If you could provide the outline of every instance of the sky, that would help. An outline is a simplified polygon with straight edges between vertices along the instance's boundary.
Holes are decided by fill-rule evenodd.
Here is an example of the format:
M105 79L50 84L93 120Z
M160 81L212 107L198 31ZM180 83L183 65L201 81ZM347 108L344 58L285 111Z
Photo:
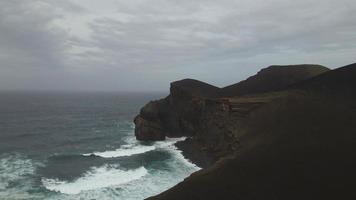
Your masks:
M261 69L274 64L294 64L309 63L322 64L332 69L356 62L356 0L350 0L182 0L0 0L0 90L86 90L101 91L168 91L170 82L186 78L198 79L220 87L238 82L256 73Z

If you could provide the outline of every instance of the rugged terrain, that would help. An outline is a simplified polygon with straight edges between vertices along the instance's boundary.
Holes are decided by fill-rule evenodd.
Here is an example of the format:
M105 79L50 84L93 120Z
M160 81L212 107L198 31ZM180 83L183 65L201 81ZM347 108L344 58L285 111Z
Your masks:
M356 195L353 188L353 182L356 177L354 170L356 166L356 64L333 70L317 65L285 66L272 66L261 71L256 75L242 82L221 89L195 80L182 80L171 84L171 93L167 98L147 104L136 118L136 137L140 140L162 140L166 137L189 136L187 140L178 145L187 157L205 169L193 174L180 184L151 199L355 199Z

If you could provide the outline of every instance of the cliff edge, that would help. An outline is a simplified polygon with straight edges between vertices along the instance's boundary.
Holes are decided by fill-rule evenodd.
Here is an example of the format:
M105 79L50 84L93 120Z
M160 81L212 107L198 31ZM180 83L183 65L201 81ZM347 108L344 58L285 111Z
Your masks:
M264 98L268 96L280 96L249 113L237 129L240 145L233 155L221 159L212 166L195 173L176 186L169 190L149 199L241 199L245 200L260 199L314 199L356 199L354 184L356 161L356 96L356 64L333 70L292 85L283 91L253 95L253 98Z
M170 93L166 98L159 100L150 102L141 109L140 113L135 119L135 135L138 140L152 141L163 140L167 137L180 137L185 136L190 138L185 141L176 145L183 150L183 154L201 167L206 167L211 165L219 159L234 152L239 147L239 133L236 131L249 112L281 95L273 95L262 98L238 98L243 95L254 94L264 92L272 92L280 90L298 82L328 71L328 68L318 65L294 65L292 66L271 66L266 68L244 81L224 88L219 88L200 81L189 79L182 80L171 83L170 89Z
M176 145L183 150L184 155L205 169L193 174L181 183L169 190L149 199L336 199L354 199L353 180L356 174L353 170L356 166L356 124L356 64L333 70L317 65L287 66L272 66L263 70L253 77L227 88L219 88L197 81L187 80L178 81L178 89L172 82L170 95L164 99L147 104L135 119L137 140L162 140L166 137L189 136L187 140ZM275 80L279 77L286 80ZM195 87L189 87L193 82ZM205 88L201 92L198 88ZM285 79L285 76L294 78ZM180 85L189 85L181 88Z

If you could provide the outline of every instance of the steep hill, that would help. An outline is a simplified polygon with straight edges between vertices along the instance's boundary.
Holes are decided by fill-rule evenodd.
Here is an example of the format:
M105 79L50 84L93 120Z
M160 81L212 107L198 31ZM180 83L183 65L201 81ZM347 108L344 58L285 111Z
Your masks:
M151 199L199 199L240 199L244 200L261 199L296 199L356 199L356 193L354 189L354 180L356 176L356 94L356 69L354 64L321 74L315 77L293 84L286 89L276 92L258 93L228 98L201 100L200 114L197 120L193 138L188 141L188 145L193 151L189 153L199 157L198 152L202 152L206 155L213 155L217 161L214 165L193 174L181 183L167 191Z
M170 95L164 99L150 102L141 109L140 113L134 120L136 125L135 132L137 140L164 140L166 136L170 137L189 136L200 135L201 127L204 123L203 119L210 120L210 112L217 114L215 109L214 102L220 102L223 97L231 97L263 92L277 91L288 86L293 83L300 80L304 80L308 78L329 70L325 67L317 65L299 65L297 66L272 66L262 70L256 75L244 81L222 89L200 81L191 79L185 79L171 83L170 91ZM203 140L226 141L219 136L218 138L214 137L203 137ZM207 135L213 136L217 134L207 134L216 129L206 129ZM212 144L209 146L217 145L223 148L225 152L230 152L222 145ZM220 156L220 150L216 150L216 157ZM203 148L212 150L212 148ZM224 144L224 141L219 143ZM230 138L223 136L227 139ZM225 115L225 113L220 114Z
M356 94L355 90L356 82L356 63L354 63L322 74L314 77L294 84L289 87L292 89L301 89L311 91L320 92L332 96L336 96L340 95L345 96L355 96Z
M329 69L323 66L319 65L300 65L278 66L276 65L263 69L255 75L245 80L233 85L222 88L220 92L220 96L226 97L246 95L247 94L260 93L273 91L277 91L285 88L300 81L305 80L323 73L328 71Z

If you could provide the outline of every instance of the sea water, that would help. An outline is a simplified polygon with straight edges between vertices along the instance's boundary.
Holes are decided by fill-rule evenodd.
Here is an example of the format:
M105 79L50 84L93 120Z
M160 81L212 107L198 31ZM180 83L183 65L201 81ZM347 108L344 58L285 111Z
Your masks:
M135 139L133 119L143 105L153 99L164 97L164 94L124 93L94 92L0 92L0 199L101 199L121 199L125 200L142 199L158 194L180 182L199 168L184 158L181 153L173 144L185 138L176 138L161 142L140 142Z

